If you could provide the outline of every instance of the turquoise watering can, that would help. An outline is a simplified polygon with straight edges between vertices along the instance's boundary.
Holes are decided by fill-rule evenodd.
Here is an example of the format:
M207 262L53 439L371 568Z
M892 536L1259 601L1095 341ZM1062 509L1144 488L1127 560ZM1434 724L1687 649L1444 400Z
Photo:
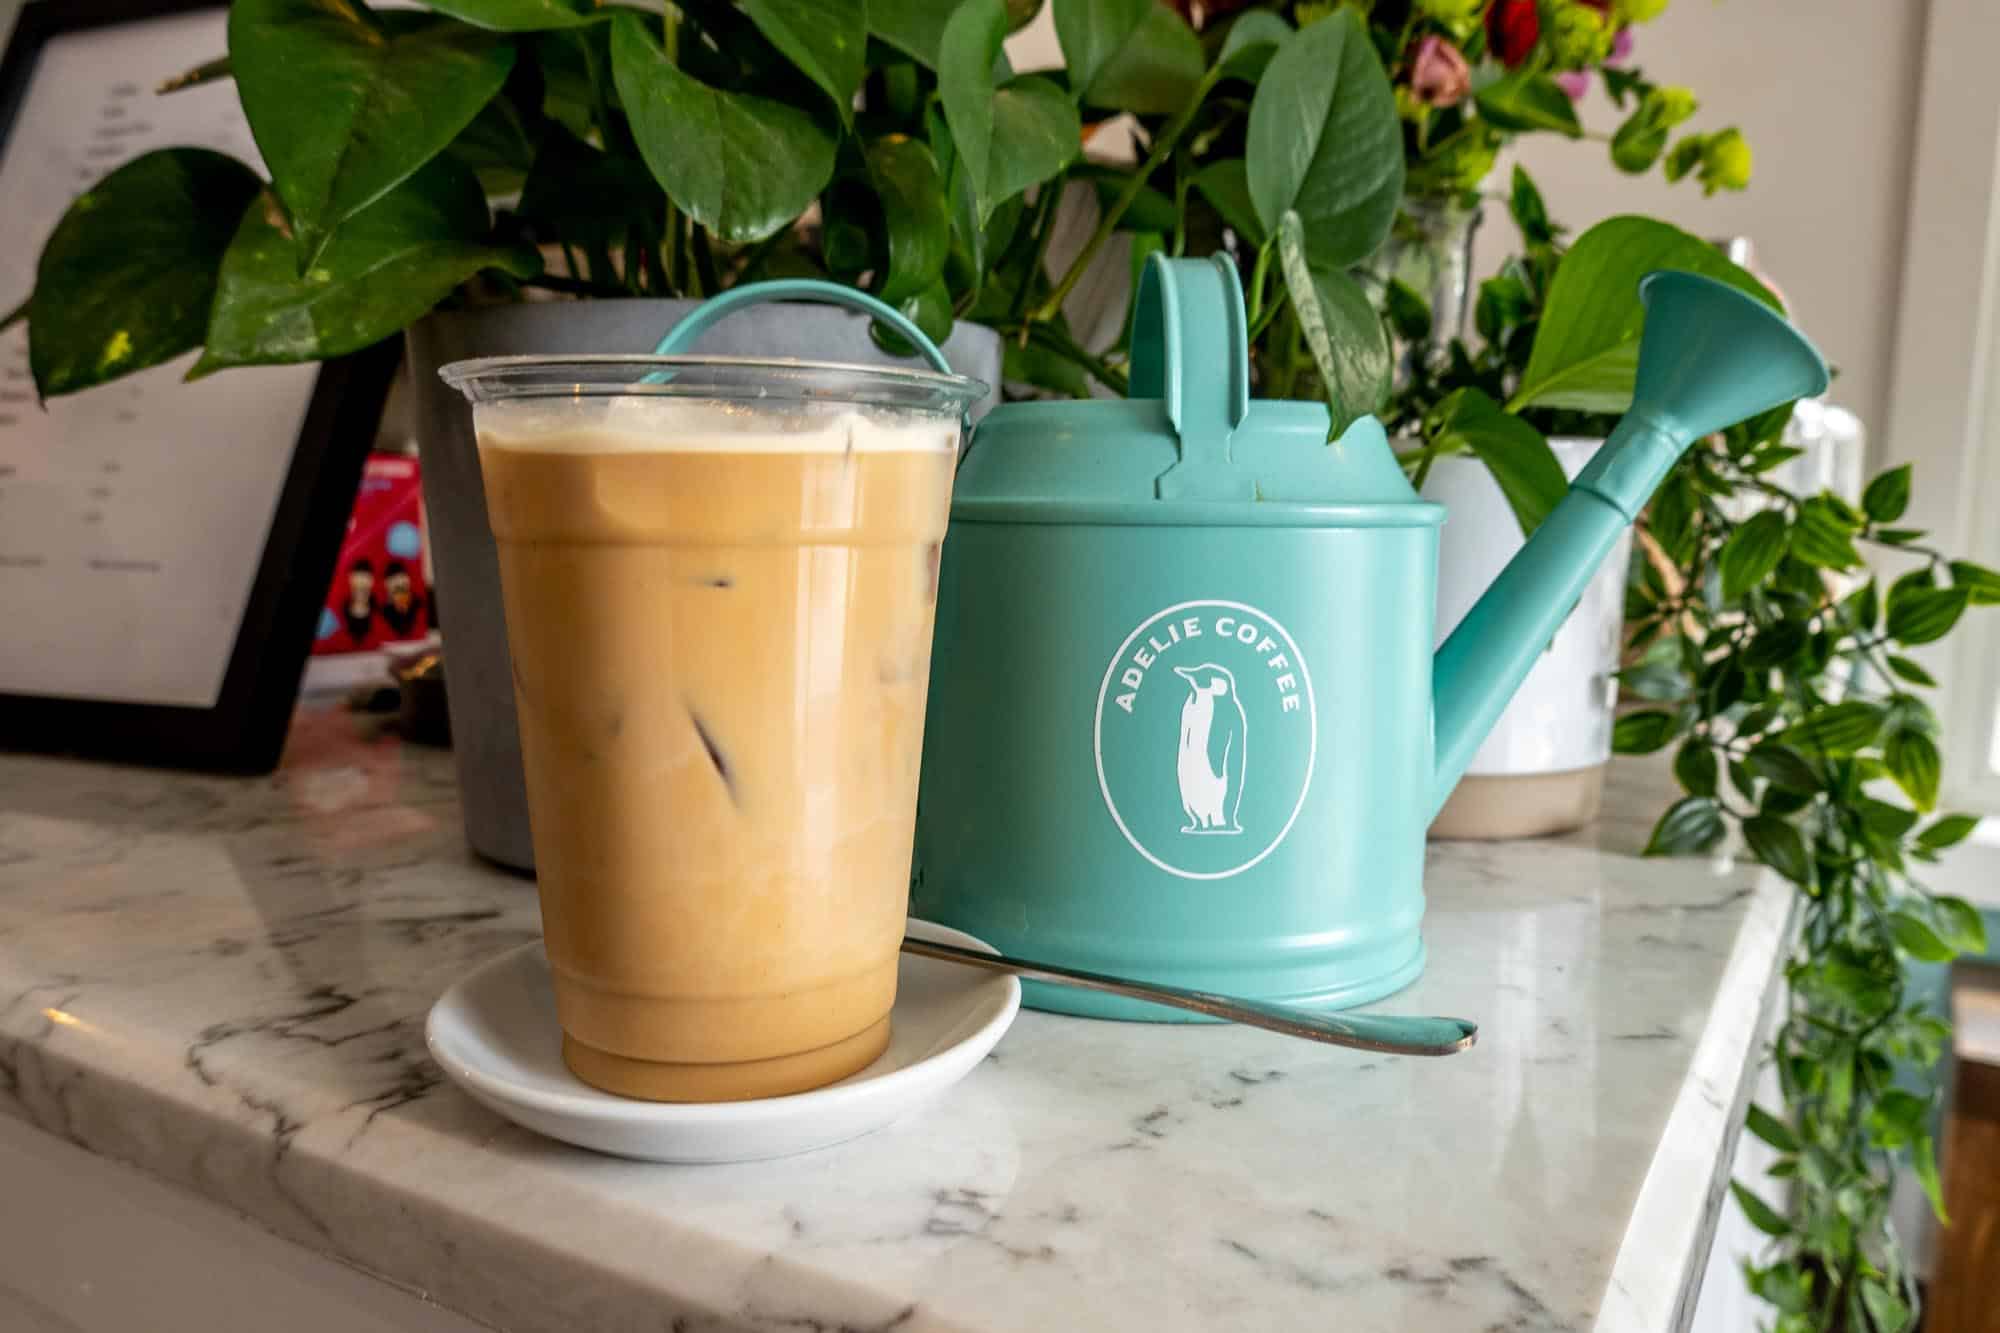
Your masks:
M969 931L1004 951L1080 968L1262 1000L1339 1008L1397 991L1421 973L1425 830L1495 721L1618 537L1692 441L1780 403L1823 391L1828 375L1816 351L1777 314L1734 288L1687 273L1655 273L1641 286L1648 313L1633 407L1556 508L1434 657L1431 650L1440 508L1415 496L1378 421L1365 417L1328 445L1329 415L1321 404L1251 400L1243 293L1231 264L1153 257L1141 278L1128 400L1006 404L981 422L959 474L942 560L912 886L912 912ZM1167 1019L1186 1016L1129 1000L1028 983L1028 1004L1101 1017Z
M1422 972L1424 832L1512 695L1619 536L1691 442L1775 405L1824 390L1828 373L1814 349L1776 313L1729 286L1686 273L1655 273L1641 285L1647 315L1633 407L1546 520L1438 652L1431 654L1440 508L1416 497L1374 418L1361 418L1332 444L1323 404L1250 399L1247 324L1239 280L1230 262L1153 256L1141 277L1128 400L1008 404L980 422L960 468L941 564L911 892L912 913L969 931L1005 952L1080 969L1264 1001L1339 1008L1388 995ZM862 308L909 340L940 370L945 359L905 317L865 294L824 282L791 280L739 287L708 302L669 334L660 351L680 350L740 305L796 297ZM1102 1017L1171 1020L1187 1014L1126 999L1026 982L1029 1005Z

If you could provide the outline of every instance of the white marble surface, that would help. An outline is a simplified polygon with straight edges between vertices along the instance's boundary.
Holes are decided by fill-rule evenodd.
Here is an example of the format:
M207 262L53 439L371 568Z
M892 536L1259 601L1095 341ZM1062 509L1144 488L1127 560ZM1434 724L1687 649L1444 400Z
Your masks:
M1604 822L1569 840L1432 849L1428 975L1384 1009L1467 1014L1484 1024L1473 1052L1439 1061L1388 1060L1231 1028L1116 1025L1026 1013L989 1061L929 1112L870 1138L793 1161L718 1169L638 1166L532 1138L445 1086L422 1049L423 1014L450 979L537 932L532 884L474 863L460 843L448 755L406 747L343 714L308 709L278 775L254 780L199 778L48 759L0 757L0 1110L233 1207L275 1231L505 1330L1043 1330L1048 1329L1659 1330L1682 1323L1703 1259L1790 900L1743 868L1635 857L1665 794L1652 770L1619 769Z

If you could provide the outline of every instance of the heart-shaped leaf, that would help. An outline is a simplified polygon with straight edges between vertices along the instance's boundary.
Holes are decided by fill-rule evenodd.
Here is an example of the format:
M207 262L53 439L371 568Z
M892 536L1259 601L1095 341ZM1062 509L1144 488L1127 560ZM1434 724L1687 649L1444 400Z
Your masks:
M45 244L39 264L29 326L30 368L43 397L69 393L169 360L201 345L216 290L217 274L238 223L263 186L259 176L236 160L204 149L178 148L150 152L117 169L73 202Z
M1630 404L1644 314L1638 291L1641 278L1658 269L1683 269L1719 279L1778 309L1780 303L1753 276L1729 261L1708 242L1665 223L1634 215L1612 218L1586 231L1563 257L1552 281L1521 385L1507 406L1514 411L1526 406L1557 407L1602 413L1622 413Z
M1568 491L1567 477L1544 436L1531 425L1505 410L1482 390L1470 387L1454 392L1442 406L1442 420L1434 439L1444 445L1464 445L1480 459L1501 489L1524 535L1531 535Z
M229 15L230 56L243 108L297 237L299 272L316 260L336 227L383 196L447 147L502 87L513 64L514 47L497 35L442 16L396 11L376 14L355 0L234 0Z
M508 32L538 31L578 26L603 20L609 16L595 0L427 0L428 7L481 27Z
M1199 170L1193 180L1193 186L1210 204L1226 224L1253 247L1262 247L1267 234L1250 196L1246 163L1239 157L1210 163Z
M866 13L869 34L932 69L939 68L939 53L945 28L963 0L867 0Z
M609 154L577 137L558 123L548 126L515 210L524 221L534 224L536 241L615 245L623 243L631 226L640 225L656 236L664 226L665 197L644 164L624 154Z
M951 226L944 191L935 160L925 143L900 135L890 135L872 141L865 150L868 177L881 206L888 253L887 271L878 294L893 305L938 283L949 247Z
M1144 114L1164 114L1178 111L1187 103L1204 72L1205 58L1195 32L1174 11L1151 0L1055 0L1055 21L1072 93L1087 104Z
M953 14L945 30L939 53L940 90L956 153L975 194L981 223L1000 202L1053 177L1080 153L1081 127L1074 105L1058 86L1042 77L1016 77L995 89L992 75L1007 29L1007 12L1002 0L967 0Z
M1252 103L1246 138L1247 185L1257 215L1269 234L1287 210L1297 211L1304 225L1307 250L1316 263L1348 265L1370 255L1387 235L1402 191L1404 175L1402 132L1390 83L1363 25L1352 10L1344 9L1295 33L1269 62Z
M234 366L312 361L358 351L402 330L473 274L490 267L528 278L541 270L538 254L529 248L493 246L484 239L489 229L486 201L472 173L449 158L439 158L349 222L304 276L297 272L294 243L284 212L269 192L247 211L223 260L205 352L192 377Z
M867 22L863 0L740 0L742 8L766 39L831 98L844 125L852 123L854 98L865 73Z
M1288 211L1280 221L1279 248L1285 284L1306 345L1314 359L1332 420L1331 437L1338 438L1354 420L1375 410L1386 396L1390 384L1391 356L1385 330L1365 291L1341 269L1310 265L1306 255L1302 224L1297 214Z
M764 240L796 219L832 178L837 142L826 126L795 106L748 94L723 91L690 78L674 65L648 30L648 17L626 10L613 19L611 49L614 78L642 156L673 202L717 237L732 244Z
M1081 98L1089 91L1099 72L1109 64L1144 21L1148 13L1158 7L1155 0L1053 0L1054 22L1071 88Z
M1260 78L1272 57L1291 36L1293 29L1282 17L1268 10L1245 10L1228 28L1216 62L1223 68L1225 76L1255 82Z

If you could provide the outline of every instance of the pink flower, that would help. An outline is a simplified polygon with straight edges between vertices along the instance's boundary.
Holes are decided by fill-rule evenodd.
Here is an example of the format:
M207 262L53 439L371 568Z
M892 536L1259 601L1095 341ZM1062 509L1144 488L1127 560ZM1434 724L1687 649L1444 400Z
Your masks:
M1410 90L1419 102L1438 108L1450 107L1462 101L1470 92L1470 69L1461 52L1447 40L1434 34L1425 36L1418 44L1411 62Z
M1589 72L1580 70L1559 73L1553 76L1555 82L1572 101L1578 101L1583 98L1589 87Z
M1634 42L1633 29L1630 25L1620 28L1616 34L1611 53L1604 62L1608 66L1618 66L1629 58Z

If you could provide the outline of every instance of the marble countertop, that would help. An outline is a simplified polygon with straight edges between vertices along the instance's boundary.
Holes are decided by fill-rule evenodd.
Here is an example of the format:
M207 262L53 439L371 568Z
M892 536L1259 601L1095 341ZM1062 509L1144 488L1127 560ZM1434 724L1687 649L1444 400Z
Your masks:
M426 1009L466 969L538 935L533 884L477 863L461 845L450 755L412 746L328 706L306 707L280 771L266 779L203 778L44 758L0 756L0 1110L244 1213L274 1231L504 1330L922 1330L1181 1329L1665 1330L1685 1323L1714 1225L1791 903L1784 887L1726 862L1641 860L1635 853L1668 794L1656 769L1619 764L1604 819L1575 837L1510 845L1441 844L1429 856L1428 974L1380 1009L1467 1014L1483 1023L1476 1049L1442 1061L1400 1060L1333 1050L1246 1029L1108 1024L1026 1012L990 1059L928 1112L856 1143L779 1163L667 1168L599 1157L516 1130L445 1084L422 1044Z

